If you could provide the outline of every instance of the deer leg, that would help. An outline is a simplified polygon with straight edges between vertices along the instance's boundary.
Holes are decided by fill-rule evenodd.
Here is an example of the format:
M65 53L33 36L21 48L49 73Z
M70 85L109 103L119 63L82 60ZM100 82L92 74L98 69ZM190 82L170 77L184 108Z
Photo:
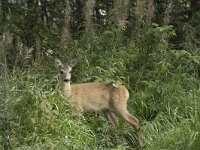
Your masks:
M115 114L110 112L110 115L117 129L118 125L118 122L116 117Z
M112 128L108 131L109 134L113 133L113 132L117 127L118 125L117 120L115 115L109 111L105 111L107 112L104 112L104 114L106 118L111 124Z
M76 103L73 103L72 107L73 113L73 115L78 117L79 118L80 118L83 111L83 108L81 107L82 106Z
M122 117L126 122L127 122L134 128L137 140L139 147L140 148L141 148L143 144L142 139L140 132L139 122L137 118L132 115L127 111L120 110L122 111L117 111L118 116Z
M138 119L129 113L126 115L128 116L128 120L125 120L132 125L135 130L135 132L137 139L139 147L140 148L143 144L142 137L141 136L139 123Z

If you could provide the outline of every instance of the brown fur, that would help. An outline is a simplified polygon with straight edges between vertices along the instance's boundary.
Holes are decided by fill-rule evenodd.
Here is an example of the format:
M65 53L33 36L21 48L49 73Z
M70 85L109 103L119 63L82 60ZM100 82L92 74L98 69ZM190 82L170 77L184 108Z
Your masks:
M129 93L126 87L122 86L116 87L111 84L101 83L98 82L94 83L72 84L70 84L71 72L72 68L74 64L71 62L67 64L63 65L59 60L56 60L56 65L59 71L62 71L62 74L60 76L60 85L62 92L65 97L71 101L72 106L76 111L78 114L84 111L103 111L106 117L110 122L112 126L112 130L116 129L117 127L117 121L115 115L121 117L133 127L136 133L137 140L140 148L142 145L142 139L139 130L139 123L138 119L129 113L127 109L127 102L129 98ZM64 82L65 79L68 82Z

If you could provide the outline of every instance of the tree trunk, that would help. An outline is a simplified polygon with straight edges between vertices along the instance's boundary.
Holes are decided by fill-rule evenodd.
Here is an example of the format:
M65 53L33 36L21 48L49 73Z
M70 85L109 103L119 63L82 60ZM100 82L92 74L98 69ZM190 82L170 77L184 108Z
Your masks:
M85 32L91 32L93 29L93 24L92 17L94 9L96 5L96 0L87 0L85 4L84 10L85 22Z
M124 30L126 28L127 20L126 20L128 16L128 10L129 0L115 0L114 3L114 10L115 20L115 24L120 30Z
M62 49L66 49L68 46L70 42L71 38L70 31L69 32L70 26L70 19L71 11L70 0L65 0L65 10L64 19L64 23L61 34L61 47Z
M6 0L1 0L2 16L2 20L1 18L2 22L2 23L6 23L7 21L6 17L8 12L8 1Z

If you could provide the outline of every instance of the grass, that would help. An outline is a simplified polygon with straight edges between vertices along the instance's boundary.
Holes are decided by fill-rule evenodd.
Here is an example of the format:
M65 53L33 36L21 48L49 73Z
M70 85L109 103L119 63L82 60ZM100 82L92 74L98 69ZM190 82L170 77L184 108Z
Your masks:
M24 72L16 69L10 75L7 86L7 95L6 108L1 105L1 110L7 110L8 115L6 119L3 123L7 123L8 127L2 126L1 130L2 136L0 137L1 149L8 145L11 149L22 150L28 149L33 150L50 149L54 150L71 149L111 149L115 150L134 149L135 145L135 141L132 134L133 130L130 126L119 119L119 128L114 135L107 135L106 132L109 128L108 124L101 113L86 113L79 118L73 115L73 110L71 110L67 102L62 96L58 88L57 80L55 77L55 71L49 71L49 69L40 68L40 69L33 68ZM200 101L200 90L195 85L194 81L188 81L188 85L183 82L190 79L186 77L178 81L176 75L168 81L159 81L159 91L151 93L150 90L155 90L154 86L146 86L145 90L138 90L131 93L131 97L129 101L129 110L141 119L141 128L144 141L144 150L193 150L200 149ZM2 99L4 94L1 93L2 104L5 99ZM1 92L4 88L2 83Z

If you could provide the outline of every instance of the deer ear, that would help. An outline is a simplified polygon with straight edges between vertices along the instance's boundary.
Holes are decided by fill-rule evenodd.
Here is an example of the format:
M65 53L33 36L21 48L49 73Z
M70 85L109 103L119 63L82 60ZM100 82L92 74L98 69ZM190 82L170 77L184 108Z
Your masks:
M57 58L55 60L55 64L56 68L58 68L62 65L61 61Z
M72 68L73 67L77 64L77 60L75 59L74 59L70 61L69 64Z

